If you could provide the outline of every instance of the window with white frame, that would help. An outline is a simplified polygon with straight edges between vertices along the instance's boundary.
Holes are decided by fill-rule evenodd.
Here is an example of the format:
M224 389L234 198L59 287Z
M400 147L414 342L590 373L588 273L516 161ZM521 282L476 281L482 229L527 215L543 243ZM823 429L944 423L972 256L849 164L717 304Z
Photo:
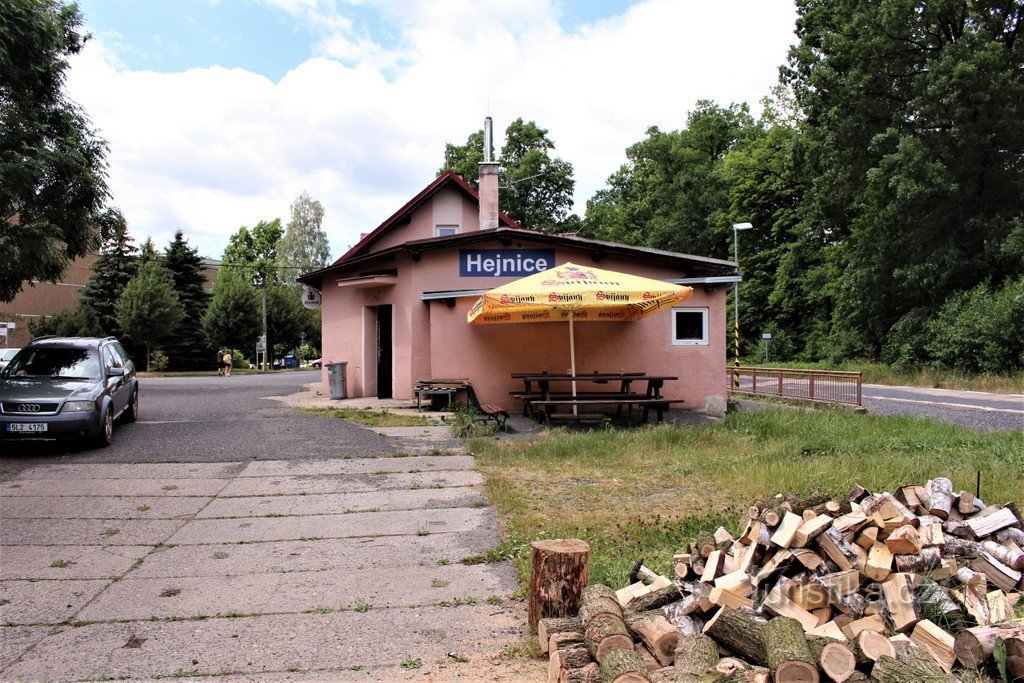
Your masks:
M672 319L672 345L708 345L708 308L695 308L675 308L671 309Z
M449 236L454 235L459 233L459 225L437 225L435 230L436 236L441 237Z

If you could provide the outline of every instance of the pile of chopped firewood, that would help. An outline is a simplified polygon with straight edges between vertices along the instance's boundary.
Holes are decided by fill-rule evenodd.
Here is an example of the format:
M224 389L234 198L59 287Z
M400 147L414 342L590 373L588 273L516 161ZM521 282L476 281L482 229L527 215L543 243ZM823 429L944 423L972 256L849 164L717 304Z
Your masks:
M673 580L636 563L630 584L617 591L597 583L583 590L578 616L541 619L537 626L542 650L549 654L549 681L860 681L944 681L1024 678L1024 619L1014 619L1014 607L1024 589L1024 523L1013 504L988 506L969 492L954 493L950 479L941 478L877 495L857 486L845 500L798 499L784 494L751 506L746 527L738 539L723 528L701 535L683 552L676 554Z

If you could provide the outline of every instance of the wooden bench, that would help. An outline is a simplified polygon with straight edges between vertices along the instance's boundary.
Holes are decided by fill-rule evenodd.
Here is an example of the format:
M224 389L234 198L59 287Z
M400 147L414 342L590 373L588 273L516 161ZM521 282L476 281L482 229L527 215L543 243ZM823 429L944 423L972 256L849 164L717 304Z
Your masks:
M490 420L494 420L497 426L507 433L508 430L507 421L510 416L509 412L497 406L490 404L481 404L471 384L467 383L466 389L467 397L472 408L478 413L480 421L486 422Z
M582 408L604 406L616 406L620 408L626 406L628 410L628 419L632 422L632 411L633 407L643 408L642 422L646 422L649 410L655 410L657 417L657 422L662 422L664 418L664 412L674 403L685 403L683 399L670 399L641 397L640 398L562 399L536 400L531 402L531 406L541 408L544 418L550 423L552 419L563 420L572 419L578 413L556 413L553 409L568 407Z

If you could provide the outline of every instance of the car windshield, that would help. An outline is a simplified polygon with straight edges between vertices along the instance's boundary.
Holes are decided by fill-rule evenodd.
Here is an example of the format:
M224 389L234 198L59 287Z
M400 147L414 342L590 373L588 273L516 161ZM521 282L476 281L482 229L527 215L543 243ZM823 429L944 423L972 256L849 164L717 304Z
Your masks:
M46 347L24 349L7 367L6 372L8 377L42 376L85 379L101 379L101 367L97 351L89 349Z

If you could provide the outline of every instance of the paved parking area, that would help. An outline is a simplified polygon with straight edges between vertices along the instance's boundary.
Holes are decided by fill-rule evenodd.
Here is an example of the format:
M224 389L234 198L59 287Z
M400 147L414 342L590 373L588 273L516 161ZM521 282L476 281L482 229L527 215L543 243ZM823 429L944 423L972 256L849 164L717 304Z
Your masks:
M188 678L223 680L543 680L540 665L502 653L521 642L525 617L522 603L510 599L518 584L509 563L477 564L460 562L499 543L496 520L470 456L460 449L425 448L422 455L390 446L377 456L364 452L354 456L341 445L332 457L225 460L220 452L206 461L178 462L171 439L159 445L170 461L158 461L155 449L133 462L112 462L105 452L76 451L67 456L28 458L0 481L0 680L70 680ZM292 420L291 408L277 403L273 420ZM359 443L389 438L370 432Z

